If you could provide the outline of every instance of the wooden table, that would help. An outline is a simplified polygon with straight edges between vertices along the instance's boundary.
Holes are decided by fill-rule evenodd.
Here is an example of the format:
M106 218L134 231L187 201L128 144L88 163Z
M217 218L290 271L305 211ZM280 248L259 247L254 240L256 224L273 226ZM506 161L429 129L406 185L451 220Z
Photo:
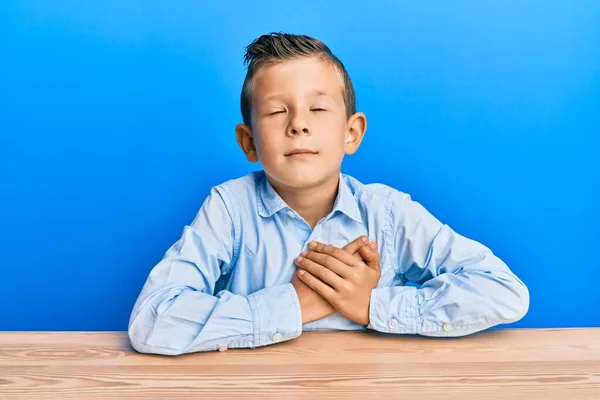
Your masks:
M528 329L492 330L461 338L449 339L387 335L371 332L339 332L305 333L298 339L253 350L236 350L191 354L175 357L139 354L132 350L124 332L0 332L0 399L66 399L209 398L213 396L275 398L344 398L461 399L600 399L600 328L590 329Z

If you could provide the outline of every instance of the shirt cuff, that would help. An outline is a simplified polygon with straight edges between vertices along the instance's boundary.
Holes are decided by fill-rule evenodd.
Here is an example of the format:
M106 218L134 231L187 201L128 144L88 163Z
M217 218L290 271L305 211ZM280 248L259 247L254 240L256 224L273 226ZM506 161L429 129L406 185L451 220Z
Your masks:
M291 283L287 283L269 287L258 291L248 296L248 300L252 314L254 334L254 346L262 346L293 339L301 335L302 329L302 324L300 304L296 292Z
M386 287L374 288L371 293L369 316L370 321L368 328L387 333L394 333L415 334L420 333L421 327L420 317L418 309L417 288L408 286L404 287Z

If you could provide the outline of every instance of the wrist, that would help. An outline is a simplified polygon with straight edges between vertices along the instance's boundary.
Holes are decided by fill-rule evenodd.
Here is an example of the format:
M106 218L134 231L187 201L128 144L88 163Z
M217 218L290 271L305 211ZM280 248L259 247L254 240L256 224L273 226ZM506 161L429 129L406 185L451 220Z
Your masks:
M308 297L306 294L306 292L302 286L304 284L296 278L294 278L291 282L296 292L299 302L300 310L301 312L302 324L305 324L309 308L308 305Z
M298 278L295 276L291 283L296 291L299 302L302 322L303 325L323 318L335 313L335 309L324 299Z
M374 287L369 293L369 297L368 295L365 305L366 303L366 308L363 314L361 324L370 328L371 327L371 323L370 319L371 315L370 316L371 310L371 300L372 294Z

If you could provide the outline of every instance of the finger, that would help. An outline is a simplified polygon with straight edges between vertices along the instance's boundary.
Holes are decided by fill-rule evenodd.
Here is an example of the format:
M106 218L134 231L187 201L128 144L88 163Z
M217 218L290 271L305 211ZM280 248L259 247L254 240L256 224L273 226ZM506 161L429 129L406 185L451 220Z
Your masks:
M351 254L358 252L359 248L365 245L368 241L368 240L367 236L363 235L357 238L342 248L342 249Z
M361 264L361 262L347 252L332 245L323 245L317 241L316 246L312 247L313 254L317 253L329 255L335 259L340 261L344 264L354 267L359 267Z
M360 248L352 255L361 261L365 261L361 255L360 252ZM373 249L377 250L377 246L376 243L372 242L369 242L363 246L372 246Z
M298 277L308 286L320 295L327 301L332 305L335 301L337 295L334 289L329 286L314 276L310 273L304 270L298 270Z
M364 246L359 249L359 252L361 256L366 261L373 261L379 258L379 254L377 246L377 244L373 242L368 243L370 244Z
M378 251L373 249L373 247L369 246L364 246L358 250L368 266L376 269L380 268L379 262L380 260L380 256Z
M329 255L321 253L314 251L310 252L307 252L304 257L317 264L333 272L340 277L345 278L349 278L353 272L352 269L353 267L344 263ZM361 263L357 259L346 253L347 256L352 259L356 262ZM343 250L339 249L339 251L344 252Z
M327 284L332 288L337 289L343 287L344 282L343 279L332 270L323 265L312 260L308 258L311 254L308 254L304 257L301 256L296 259L296 265L303 270L310 272L314 276L318 278L323 282Z

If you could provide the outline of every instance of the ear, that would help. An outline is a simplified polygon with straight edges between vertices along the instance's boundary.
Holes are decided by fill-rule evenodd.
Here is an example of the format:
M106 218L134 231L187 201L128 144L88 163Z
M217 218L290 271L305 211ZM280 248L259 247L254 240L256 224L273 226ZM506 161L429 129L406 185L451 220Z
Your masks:
M253 138L251 129L247 125L243 124L238 124L236 127L236 135L238 144L244 153L248 161L252 163L257 162L258 158Z
M355 153L358 149L362 141L367 128L367 122L365 114L361 112L357 112L350 117L348 121L348 135L346 139L345 148L345 152L347 155L351 155Z

